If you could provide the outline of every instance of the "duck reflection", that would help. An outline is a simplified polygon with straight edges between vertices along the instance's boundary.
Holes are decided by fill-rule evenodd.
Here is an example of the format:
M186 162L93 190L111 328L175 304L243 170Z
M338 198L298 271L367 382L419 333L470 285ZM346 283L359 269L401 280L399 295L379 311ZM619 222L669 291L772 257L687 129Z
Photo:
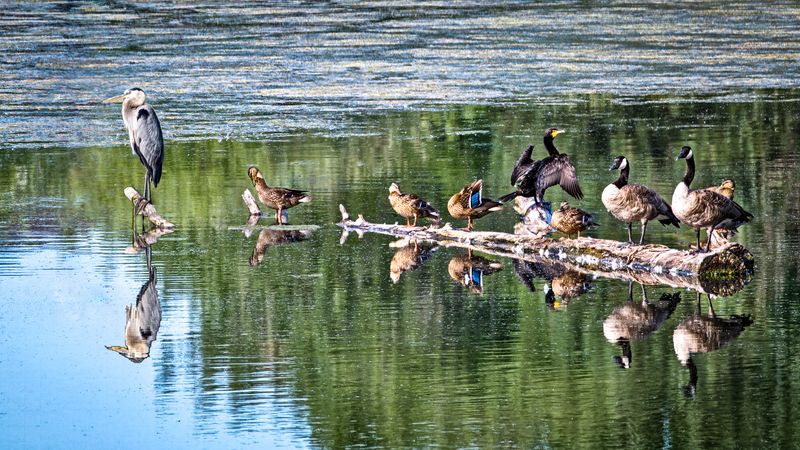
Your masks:
M629 283L627 303L616 307L613 311L603 322L603 332L607 340L620 346L622 352L621 356L614 356L614 360L619 368L630 368L632 360L630 342L644 339L657 331L672 314L680 301L680 293L663 293L657 303L648 303L645 286L640 284L642 292L642 302L633 302L633 283Z
M685 394L690 397L695 394L698 380L697 369L691 356L696 353L705 353L715 351L725 346L737 338L746 327L752 324L751 316L733 315L728 318L717 318L714 312L710 296L707 301L708 307L708 315L700 315L701 295L698 291L696 309L694 314L679 324L673 334L673 342L674 350L681 364L689 369L690 375L689 383L685 388Z
M398 283L402 273L415 270L421 266L438 248L438 246L428 244L418 243L416 239L408 239L406 238L390 243L390 247L398 248L391 260L389 274L393 283Z
M298 242L308 239L312 233L311 229L293 230L265 229L260 231L257 241L249 260L250 266L257 266L261 263L268 248L273 246Z
M563 274L567 269L560 265L552 263L534 262L517 259L513 259L513 265L515 273L523 285L531 292L535 292L534 279L545 279L550 280Z
M138 364L149 357L151 345L156 339L161 324L161 309L156 285L157 281L156 270L151 261L151 248L148 246L144 248L146 255L148 275L148 279L142 286L136 299L136 305L126 305L125 346L107 346L108 350L112 350Z
M545 301L548 307L558 310L561 306L567 305L571 300L580 296L592 289L587 276L576 271L568 270L563 273L551 279L549 284L544 284Z
M483 294L483 277L502 270L501 264L479 256L472 255L471 251L466 252L468 253L456 255L451 259L448 265L448 272L452 279L458 282L469 289L472 293Z

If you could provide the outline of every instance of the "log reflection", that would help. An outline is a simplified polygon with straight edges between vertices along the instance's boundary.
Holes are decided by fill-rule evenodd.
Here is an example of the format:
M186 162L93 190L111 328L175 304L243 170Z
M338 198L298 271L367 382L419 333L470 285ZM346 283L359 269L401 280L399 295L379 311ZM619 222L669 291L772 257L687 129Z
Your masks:
M629 282L627 303L616 307L613 311L603 322L603 329L604 335L609 342L619 345L621 349L621 356L615 356L614 360L619 368L630 368L632 362L631 341L643 340L659 329L672 314L680 301L680 293L663 293L657 303L648 303L645 286L640 284L642 292L642 301L638 302L633 302L633 284Z
M450 260L448 267L448 272L451 278L467 288L472 292L476 294L483 294L483 279L485 275L489 275L502 270L502 265L494 261L475 255L469 251L465 253L456 255Z
M258 238L252 253L249 259L250 266L256 266L261 263L267 250L273 246L298 242L308 239L312 235L312 230L308 229L296 230L291 230L269 229L265 228L260 231Z
M116 352L133 362L139 363L149 357L152 343L156 340L161 321L161 308L156 284L157 284L156 268L152 265L151 256L152 249L148 246L144 248L146 255L148 275L148 279L142 286L136 298L136 304L126 306L126 321L124 335L125 346L107 346L108 349Z
M698 353L706 353L715 351L725 346L737 338L746 327L752 324L751 316L733 315L727 318L720 318L715 315L710 296L707 300L708 310L707 315L701 315L701 295L698 291L696 309L694 314L679 324L673 334L673 342L674 350L681 364L689 369L690 375L690 380L684 391L686 395L693 396L696 392L698 379L697 368L694 363L692 355Z
M402 273L415 270L421 266L438 248L438 246L424 243L420 243L416 240L403 239L390 243L390 247L399 247L393 256L390 263L389 276L393 283L398 283Z

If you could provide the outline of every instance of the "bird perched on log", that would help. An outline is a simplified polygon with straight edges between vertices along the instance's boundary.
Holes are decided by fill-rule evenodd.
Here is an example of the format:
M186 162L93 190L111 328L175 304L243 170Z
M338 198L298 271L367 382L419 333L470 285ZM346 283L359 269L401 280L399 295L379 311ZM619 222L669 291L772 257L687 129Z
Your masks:
M752 214L744 210L739 204L723 195L707 189L692 190L690 186L695 174L695 165L692 148L684 146L676 159L677 160L682 158L686 160L687 168L683 179L676 187L673 194L672 201L675 214L680 220L695 229L697 248L701 252L700 239L700 228L708 228L709 237L713 234L715 228L720 227L734 231L740 226L748 222L753 218ZM711 239L709 238L705 251L710 251Z
M467 231L472 231L472 219L478 219L492 212L502 210L502 204L493 200L483 198L482 193L482 180L477 180L467 185L460 191L452 196L448 203L448 210L452 217L459 219L468 219Z
M435 222L440 221L440 216L439 211L434 208L424 200L415 194L411 193L401 193L399 187L396 183L392 183L389 188L389 194L388 198L392 207L398 214L407 219L407 226L416 226L418 217L423 217L431 219ZM414 218L413 225L410 220L412 216Z
M617 156L608 170L620 169L619 178L605 188L602 194L602 201L607 210L616 218L626 224L628 233L628 242L632 244L632 222L639 221L642 227L639 245L643 245L648 221L657 219L664 225L673 225L679 228L679 222L672 209L657 192L646 186L638 184L628 184L628 177L630 169L630 164L625 156Z
M504 203L518 196L533 197L536 205L540 205L544 202L543 197L546 189L557 184L570 195L580 200L583 196L579 184L575 168L566 154L560 153L553 143L554 138L564 132L555 128L550 128L545 133L543 139L545 147L549 154L546 158L535 161L531 159L533 146L529 146L519 157L512 172L511 181L516 190L499 198L499 202Z
M164 143L160 123L154 109L147 103L145 94L140 88L131 88L121 95L104 100L104 103L122 103L122 118L129 135L129 140L133 154L137 155L146 172L144 182L144 197L148 202L152 203L150 187L150 181L156 188L161 179L164 154Z
M551 226L571 238L571 235L577 233L577 237L580 238L580 233L586 229L593 228L597 226L591 214L578 208L570 207L567 201L561 202L559 210L553 212L551 219Z
M706 189L724 196L732 200L734 199L735 183L732 179L724 179L719 186L713 186L706 188ZM716 235L724 242L729 240L736 232L736 230L731 230L727 229L722 226L719 226L715 228ZM712 239L712 234L708 239Z
M255 165L248 168L248 175L256 189L260 201L266 206L272 209L276 210L276 223L281 225L281 217L283 210L293 207L300 203L306 203L311 201L311 197L305 191L278 187L271 187L267 185L261 172Z

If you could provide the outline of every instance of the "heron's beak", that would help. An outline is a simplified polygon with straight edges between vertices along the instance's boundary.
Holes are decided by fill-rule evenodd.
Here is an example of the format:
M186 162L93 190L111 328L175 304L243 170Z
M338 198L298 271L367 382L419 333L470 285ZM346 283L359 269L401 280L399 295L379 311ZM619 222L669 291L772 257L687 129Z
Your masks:
M119 103L123 102L126 95L124 94L104 100L103 99L103 103Z

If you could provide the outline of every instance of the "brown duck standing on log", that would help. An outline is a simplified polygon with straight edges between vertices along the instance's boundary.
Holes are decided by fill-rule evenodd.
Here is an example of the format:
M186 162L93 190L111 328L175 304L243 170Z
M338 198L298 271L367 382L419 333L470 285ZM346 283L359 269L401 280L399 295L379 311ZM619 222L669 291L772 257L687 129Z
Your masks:
M281 217L283 210L293 207L300 203L306 203L311 201L311 197L305 193L306 191L290 189L278 187L271 187L267 185L261 172L256 166L250 166L248 170L248 175L252 181L256 189L260 201L269 208L276 210L276 223L281 225Z
M389 188L389 194L388 198L392 207L398 214L407 219L407 226L416 226L418 217L423 217L428 218L437 223L440 219L439 211L434 208L424 200L415 194L411 193L401 193L399 187L396 183L392 183ZM412 216L414 218L413 225L410 220Z
M572 234L577 234L577 238L581 237L580 233L585 230L597 226L591 214L578 208L570 207L568 202L563 201L557 211L553 212L551 220L551 226L557 230L565 234L570 238Z
M553 143L554 138L564 132L555 128L551 128L546 131L543 139L545 147L548 152L549 156L541 160L533 161L531 157L533 146L529 146L519 157L512 172L511 183L516 187L515 191L499 198L500 203L504 203L518 196L534 198L535 205L542 205L544 201L543 196L546 189L557 184L570 195L580 200L583 196L579 185L575 167L570 160L568 155L560 153Z
M467 231L472 231L472 219L478 219L492 212L502 210L502 204L493 200L482 198L482 180L477 180L467 185L460 191L452 196L448 203L448 210L452 217L459 219L467 219Z

